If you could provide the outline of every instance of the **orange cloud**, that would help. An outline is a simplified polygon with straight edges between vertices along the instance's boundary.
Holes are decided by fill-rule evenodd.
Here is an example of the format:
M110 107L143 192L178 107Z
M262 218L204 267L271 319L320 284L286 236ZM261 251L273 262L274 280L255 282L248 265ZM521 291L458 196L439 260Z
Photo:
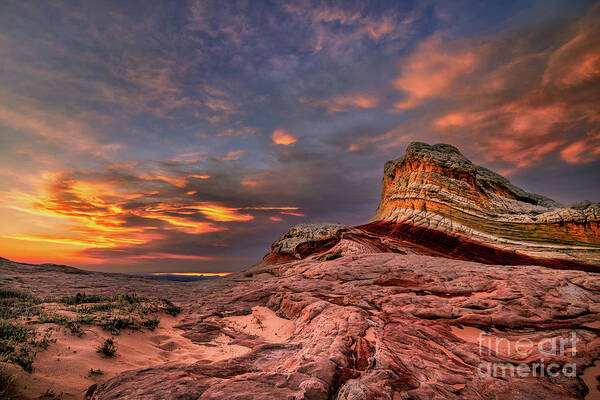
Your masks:
M363 136L356 139L346 147L346 152L353 152L364 151L374 146L380 151L391 149L404 145L414 139L413 135L407 134L407 126L403 125L387 131L379 135L375 135Z
M223 156L222 155L221 160L226 161L232 161L240 159L245 153L245 151L243 150L235 150L237 151L233 151L229 152Z
M131 245L139 245L162 237L159 229L179 231L192 234L202 234L227 230L228 226L218 225L224 222L245 222L254 219L252 215L245 213L240 213L238 209L205 202L167 203L144 200L144 194L129 191L110 182L93 180L79 180L59 174L50 174L49 178L53 179L48 185L43 195L36 196L21 194L12 195L11 208L27 214L54 218L51 232L44 233L23 231L19 233L3 234L3 240L12 240L51 244L66 246L73 253L86 248L107 248ZM139 223L134 224L128 223L133 218L142 218ZM197 177L204 178L206 176L190 174L186 178ZM210 221L198 220L199 215ZM4 255L14 254L10 252Z
M600 140L592 138L571 143L560 152L562 159L570 163L586 163L595 161L600 158Z
M561 151L561 155L564 160L570 163L577 163L581 162L581 158L582 154L585 150L587 144L583 141L579 141L571 144L566 147Z
M302 213L294 212L289 212L283 211L279 214L294 216L299 217L306 217L306 215Z
M264 207L245 207L242 209L251 210L263 210L261 211L270 210L297 210L300 208L296 207L274 207L266 206Z
M458 79L474 71L481 61L483 48L475 50L463 45L451 47L442 41L441 35L435 35L420 44L407 60L402 61L402 74L394 80L393 84L395 88L405 93L406 98L394 106L399 109L406 109L415 107L432 98L447 94L447 92Z
M212 204L205 204L203 205L198 205L192 206L189 208L199 211L205 215L210 219L214 221L223 222L230 222L232 221L241 222L249 221L255 218L251 215L247 214L242 214L238 213L239 209L224 207Z
M510 138L494 138L490 139L486 147L486 158L489 160L502 161L510 163L515 165L519 168L524 168L529 166L540 160L544 157L560 148L564 145L564 140L559 140L529 144L523 147L523 143L517 139L509 137Z
M452 127L461 127L472 126L482 121L488 114L485 112L476 113L464 112L458 111L460 112L452 112L447 114L442 117L435 120L434 123L435 128L444 129Z
M565 113L565 106L559 103L549 104L538 107L527 104L526 101L517 101L517 102L506 104L500 111L509 117L510 121L509 129L516 134L539 135L543 135L549 132L552 126L564 119Z
M168 183L174 186L181 188L185 188L187 185L190 179L194 178L199 179L210 179L211 177L210 175L200 174L191 174L186 176L176 177L171 177L163 175L147 176L143 177L143 179L151 181L152 180L160 180Z
M273 132L272 137L273 143L277 145L282 145L287 146L293 144L297 142L297 138L295 137L289 132L285 130L281 129L278 129Z
M350 94L344 95L337 96L331 99L308 99L304 98L300 100L301 103L310 105L316 107L324 107L329 114L346 111L358 108L367 109L376 107L379 103L379 100L376 96L367 94Z
M261 183L259 180L255 179L248 178L244 178L241 182L242 185L252 189L257 188Z
M45 263L49 262L59 264L87 264L94 263L94 260L79 254L83 246L75 246L69 243L64 243L50 242L42 240L23 240L22 238L10 238L6 236L2 236L2 240L0 240L0 253L3 257L20 262L31 263ZM36 245L32 245L31 241L34 241ZM103 260L97 260L98 263Z
M566 88L582 84L591 81L600 77L600 45L597 38L600 30L596 28L595 31L592 29L587 30L584 24L580 29L579 33L553 53L549 61L543 77L543 81L544 85L553 85L560 88Z

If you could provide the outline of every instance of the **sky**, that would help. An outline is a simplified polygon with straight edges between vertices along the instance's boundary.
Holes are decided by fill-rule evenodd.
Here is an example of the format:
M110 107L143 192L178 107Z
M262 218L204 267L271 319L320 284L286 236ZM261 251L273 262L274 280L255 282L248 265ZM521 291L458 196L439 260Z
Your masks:
M290 225L311 221L336 221L352 225L368 222L379 202L384 162L401 157L410 141L453 144L474 162L503 174L520 186L568 205L584 199L600 200L600 3L588 1L348 1L340 2L288 1L1 1L0 8L0 256L22 262L66 264L92 270L134 272L227 272L240 270L258 261Z

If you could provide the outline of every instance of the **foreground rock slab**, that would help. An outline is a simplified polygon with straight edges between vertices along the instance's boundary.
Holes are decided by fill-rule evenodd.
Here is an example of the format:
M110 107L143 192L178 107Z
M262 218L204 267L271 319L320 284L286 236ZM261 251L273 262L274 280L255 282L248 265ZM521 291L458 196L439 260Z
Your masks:
M72 284L89 294L137 290L138 294L165 292L176 298L185 310L177 328L182 337L199 347L185 362L168 362L123 372L106 381L101 380L87 392L88 399L104 399L468 399L582 399L588 391L580 375L600 357L600 275L583 271L557 270L535 266L497 266L411 254L371 252L353 254L325 261L321 256L273 264L262 262L246 271L210 282L176 283L111 274L81 272L63 267L2 263L0 287L21 287L41 295L54 285L56 293L72 291ZM518 376L513 373L489 370L495 366L524 364L537 371ZM564 350L548 354L536 346L542 342L563 344ZM549 377L545 366L556 364L560 374ZM222 346L237 350L214 356ZM523 339L531 340L531 346L523 348ZM38 267L45 283L39 284ZM575 372L562 373L566 365ZM515 349L521 339L521 354Z
M198 294L204 293L186 303L189 313L180 326L186 337L199 344L207 344L224 334L232 343L252 349L241 356L215 361L204 359L194 363L162 365L123 373L96 388L91 399L145 398L202 399L454 399L477 398L520 399L581 399L588 390L578 376L539 376L540 365L573 365L578 375L600 357L600 340L597 335L600 321L600 276L582 271L560 271L539 267L493 266L424 256L381 253L340 257L332 261L303 260L270 266L266 265L220 280L201 284ZM537 346L531 346L529 354L522 355L507 347L526 337L535 344L543 340L564 340L565 350L554 355L541 353ZM537 376L488 376L485 365L526 364L538 370ZM240 329L230 323L232 316L254 316L258 306L271 310L276 317L256 321L254 330ZM273 332L282 326L271 319L282 319L293 325L293 330L278 339ZM578 338L574 343L567 341L573 334ZM496 349L494 343L504 343L504 348ZM480 348L479 337L485 338Z

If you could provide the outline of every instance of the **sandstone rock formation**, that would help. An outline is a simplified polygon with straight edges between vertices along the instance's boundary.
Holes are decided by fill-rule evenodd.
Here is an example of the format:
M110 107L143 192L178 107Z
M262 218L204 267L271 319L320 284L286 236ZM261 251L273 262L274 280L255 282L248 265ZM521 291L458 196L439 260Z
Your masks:
M431 235L447 234L456 240L482 246L490 246L506 255L512 263L510 253L541 259L552 260L549 264L560 264L559 260L600 266L600 205L588 202L572 207L566 207L546 197L529 193L513 185L505 178L485 168L475 165L467 159L453 146L445 144L430 145L423 143L411 143L404 157L385 163L381 202L367 230L381 234L394 230L405 239L426 242ZM502 262L501 257L487 261ZM486 261L483 256L479 261Z

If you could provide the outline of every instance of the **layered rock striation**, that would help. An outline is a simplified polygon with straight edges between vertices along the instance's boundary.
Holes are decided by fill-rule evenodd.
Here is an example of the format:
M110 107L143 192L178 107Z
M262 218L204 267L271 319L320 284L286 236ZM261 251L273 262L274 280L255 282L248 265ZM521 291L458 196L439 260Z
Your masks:
M423 143L411 143L404 157L385 163L381 202L371 223L361 228L380 235L394 233L404 240L419 241L435 250L437 242L440 252L456 256L467 257L469 252L477 261L503 264L530 260L526 264L560 264L561 259L568 266L583 264L600 266L600 204L587 202L571 207L566 207L547 197L526 192L512 184L505 178L483 167L473 164L456 147L445 144L430 145ZM477 258L480 246L493 248L496 255L487 260L485 254ZM455 247L448 246L448 241L457 243Z

